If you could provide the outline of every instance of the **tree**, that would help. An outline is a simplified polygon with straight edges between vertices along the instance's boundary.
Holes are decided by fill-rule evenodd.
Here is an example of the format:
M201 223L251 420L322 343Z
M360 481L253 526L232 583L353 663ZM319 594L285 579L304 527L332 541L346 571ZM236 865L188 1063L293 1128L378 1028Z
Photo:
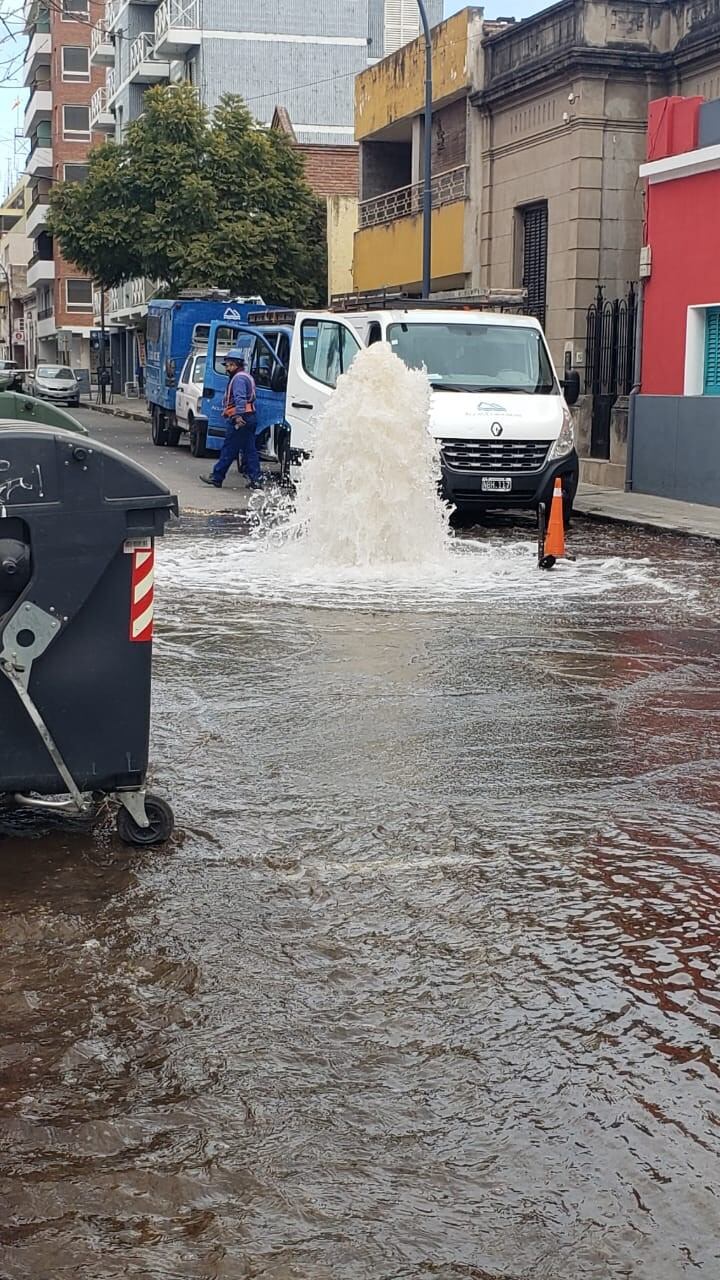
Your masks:
M259 294L273 302L314 306L324 298L326 289L324 209L306 184L302 161L283 134L257 125L240 97L225 97L210 118L191 87L160 87L146 92L144 115L129 126L123 144L106 143L90 151L85 183L58 182L51 193L50 230L58 239L63 256L108 289L139 275L162 281L169 297L185 288L218 287L236 294Z

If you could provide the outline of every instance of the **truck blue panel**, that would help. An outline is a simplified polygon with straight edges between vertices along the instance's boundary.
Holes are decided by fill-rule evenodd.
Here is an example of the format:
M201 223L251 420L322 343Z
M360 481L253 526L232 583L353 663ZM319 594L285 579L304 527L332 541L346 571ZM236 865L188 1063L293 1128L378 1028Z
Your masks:
M220 450L224 441L228 423L222 415L222 403L228 380L227 375L215 368L213 357L218 330L221 326L225 335L230 326L225 324L212 326L208 347L208 357L204 382L203 410L208 422L207 437L207 447L212 450ZM257 434L284 421L286 396L284 392L257 385ZM250 349L256 338L260 340L270 362L277 358L261 326L237 326L233 340L234 344L241 349ZM275 336L281 331L276 325L270 330ZM290 340L292 336L292 330L288 328L285 332Z
M200 324L211 325L213 321L244 321L249 313L259 311L258 304L229 301L175 300L168 299L151 302L148 307L146 342L145 393L149 405L156 405L169 412L174 412L178 381L186 358L190 351L195 327Z

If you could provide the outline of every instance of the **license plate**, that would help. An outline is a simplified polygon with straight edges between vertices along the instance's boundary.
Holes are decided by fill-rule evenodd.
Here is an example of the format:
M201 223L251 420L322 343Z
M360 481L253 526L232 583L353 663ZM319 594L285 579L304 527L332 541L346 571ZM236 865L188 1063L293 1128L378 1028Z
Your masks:
M512 488L512 477L483 477L481 480L481 489L485 492L510 492Z

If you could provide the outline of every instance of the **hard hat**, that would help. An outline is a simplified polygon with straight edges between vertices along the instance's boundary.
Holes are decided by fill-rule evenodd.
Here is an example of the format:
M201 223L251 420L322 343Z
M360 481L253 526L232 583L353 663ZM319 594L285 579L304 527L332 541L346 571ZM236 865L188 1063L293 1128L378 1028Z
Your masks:
M246 355L244 350L237 348L233 348L227 352L223 358L226 361L231 360L244 363L246 359Z

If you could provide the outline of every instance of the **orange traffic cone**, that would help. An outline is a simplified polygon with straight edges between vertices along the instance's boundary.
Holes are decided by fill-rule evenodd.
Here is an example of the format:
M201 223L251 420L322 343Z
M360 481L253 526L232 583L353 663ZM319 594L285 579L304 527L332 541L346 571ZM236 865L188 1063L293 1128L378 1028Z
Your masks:
M556 476L549 518L540 560L540 567L548 569L552 568L556 560L565 556L565 545L562 480Z

